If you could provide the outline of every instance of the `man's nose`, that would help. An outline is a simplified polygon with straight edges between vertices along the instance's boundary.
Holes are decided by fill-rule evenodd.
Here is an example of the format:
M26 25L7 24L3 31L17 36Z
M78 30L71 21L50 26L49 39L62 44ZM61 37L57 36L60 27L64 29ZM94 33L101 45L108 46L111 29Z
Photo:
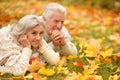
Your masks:
M61 30L62 24L60 23L59 22L57 26L58 30Z

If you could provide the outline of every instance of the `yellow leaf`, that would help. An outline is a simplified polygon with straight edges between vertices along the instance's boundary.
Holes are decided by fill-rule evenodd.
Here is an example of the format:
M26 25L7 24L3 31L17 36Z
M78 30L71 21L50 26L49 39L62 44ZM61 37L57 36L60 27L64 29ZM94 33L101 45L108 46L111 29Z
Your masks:
M0 76L2 76L7 73L3 72L0 72Z
M87 80L88 76L86 75L84 75L80 73L78 73L78 80Z
M44 67L45 65L45 63L43 62L41 62L37 60L33 61L29 68L30 73L31 72L34 72L38 70L40 67Z
M41 77L38 73L32 73L33 79L36 80L46 80L46 76L45 78Z
M33 77L31 73L25 76L23 77L27 79L32 79Z
M86 57L97 57L97 51L98 51L96 47L94 46L88 45L86 50L84 52L86 53Z
M102 77L103 76L95 75L94 78L95 76L95 80L103 80Z
M114 72L116 73L120 72L120 68L119 68Z
M14 76L9 79L10 80L25 80L23 76Z
M69 74L69 72L67 68L63 67L58 67L57 69L58 73Z
M113 49L109 49L105 51L101 51L100 54L102 57L107 58L105 57L110 57L112 54Z
M88 80L103 80L102 77L103 76L96 75L92 74L94 75L89 75L87 79Z
M55 74L55 71L53 69L47 68L47 69L44 67L43 67L39 69L38 73L41 74L48 76L51 76Z
M97 66L93 67L95 66L89 68L89 66L85 66L84 69L83 74L85 75L89 75L95 73L94 71L98 68L98 64Z
M109 78L109 80L118 80L120 76L119 77L116 73L115 75L111 75Z
M72 73L68 73L70 74L63 80L80 80L79 77L79 75L77 73L73 72Z
M70 60L77 58L77 55L71 55L66 58Z

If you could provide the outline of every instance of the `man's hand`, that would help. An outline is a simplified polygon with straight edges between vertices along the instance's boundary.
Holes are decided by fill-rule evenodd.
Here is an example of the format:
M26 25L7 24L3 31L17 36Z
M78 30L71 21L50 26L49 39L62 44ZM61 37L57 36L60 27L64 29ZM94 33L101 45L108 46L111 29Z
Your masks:
M31 44L30 44L29 40L28 40L26 35L20 35L18 38L18 42L24 47L26 47L31 48Z
M57 46L62 45L63 47L66 43L64 37L64 35L62 34L63 33L57 30L54 30L51 35L51 39L52 39L54 45Z

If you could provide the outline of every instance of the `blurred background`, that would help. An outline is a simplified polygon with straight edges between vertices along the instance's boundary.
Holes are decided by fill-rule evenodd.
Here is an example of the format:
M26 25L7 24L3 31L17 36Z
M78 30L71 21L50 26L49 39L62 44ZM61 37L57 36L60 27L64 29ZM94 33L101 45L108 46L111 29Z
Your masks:
M67 10L67 15L66 19L64 23L65 27L67 28L73 39L72 40L77 47L78 51L78 56L74 59L73 60L71 56L71 60L67 60L67 66L62 68L58 66L58 69L61 69L61 72L64 72L64 68L66 70L77 72L73 74L70 73L66 74L60 73L56 73L52 76L48 77L47 76L48 80L78 80L82 77L83 79L80 80L84 80L84 77L89 77L85 80L117 80L120 80L120 30L120 0L0 0L0 28L5 27L10 24L17 23L18 20L22 17L28 14L35 14L40 16L42 13L46 5L52 2L55 2L60 4L64 6ZM83 66L87 66L88 70L84 69L85 71L84 75ZM0 80L1 80L1 75L4 77L4 76L5 75L0 74ZM78 63L77 66L76 66L72 63ZM92 74L88 75L87 76L85 74L87 74L91 73L93 70ZM79 79L74 79L77 75ZM76 73L79 72L81 73L81 75ZM96 79L99 78L101 77L104 79ZM96 68L99 64L100 67ZM94 45L92 46L88 45L90 44ZM5 76L10 77L11 76L7 75ZM98 55L96 57L95 53L96 54ZM75 60L79 60L78 62ZM85 64L81 64L81 62L83 63ZM79 66L82 65L82 67ZM53 69L52 66L51 69ZM18 79L19 78L15 79L18 80ZM55 70L55 65L54 68ZM57 72L60 70L56 71ZM9 79L12 80L14 79Z
M69 31L72 36L77 40L73 40L76 42L76 46L79 42L79 40L87 40L93 38L97 40L102 40L102 44L108 48L113 48L115 53L120 52L120 0L0 0L0 27L4 27L10 24L16 23L19 19L25 15L30 14L32 14L41 15L46 5L51 2L55 2L60 4L64 6L67 10L67 14L68 13L64 24ZM76 41L78 40L78 42ZM78 47L79 49L79 46Z

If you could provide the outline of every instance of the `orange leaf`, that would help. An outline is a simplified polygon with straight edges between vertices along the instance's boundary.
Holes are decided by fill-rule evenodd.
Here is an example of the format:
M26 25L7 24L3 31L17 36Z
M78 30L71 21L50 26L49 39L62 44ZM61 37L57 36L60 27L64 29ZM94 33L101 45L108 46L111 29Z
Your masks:
M74 61L73 65L76 66L82 67L83 66L83 62L82 62L79 60L75 62Z
M46 80L46 78L42 78L39 74L35 73L32 73L33 79L36 80Z
M31 72L34 72L38 70L40 67L44 67L45 65L45 63L41 61L36 60L34 61L33 61L29 68L30 73Z

